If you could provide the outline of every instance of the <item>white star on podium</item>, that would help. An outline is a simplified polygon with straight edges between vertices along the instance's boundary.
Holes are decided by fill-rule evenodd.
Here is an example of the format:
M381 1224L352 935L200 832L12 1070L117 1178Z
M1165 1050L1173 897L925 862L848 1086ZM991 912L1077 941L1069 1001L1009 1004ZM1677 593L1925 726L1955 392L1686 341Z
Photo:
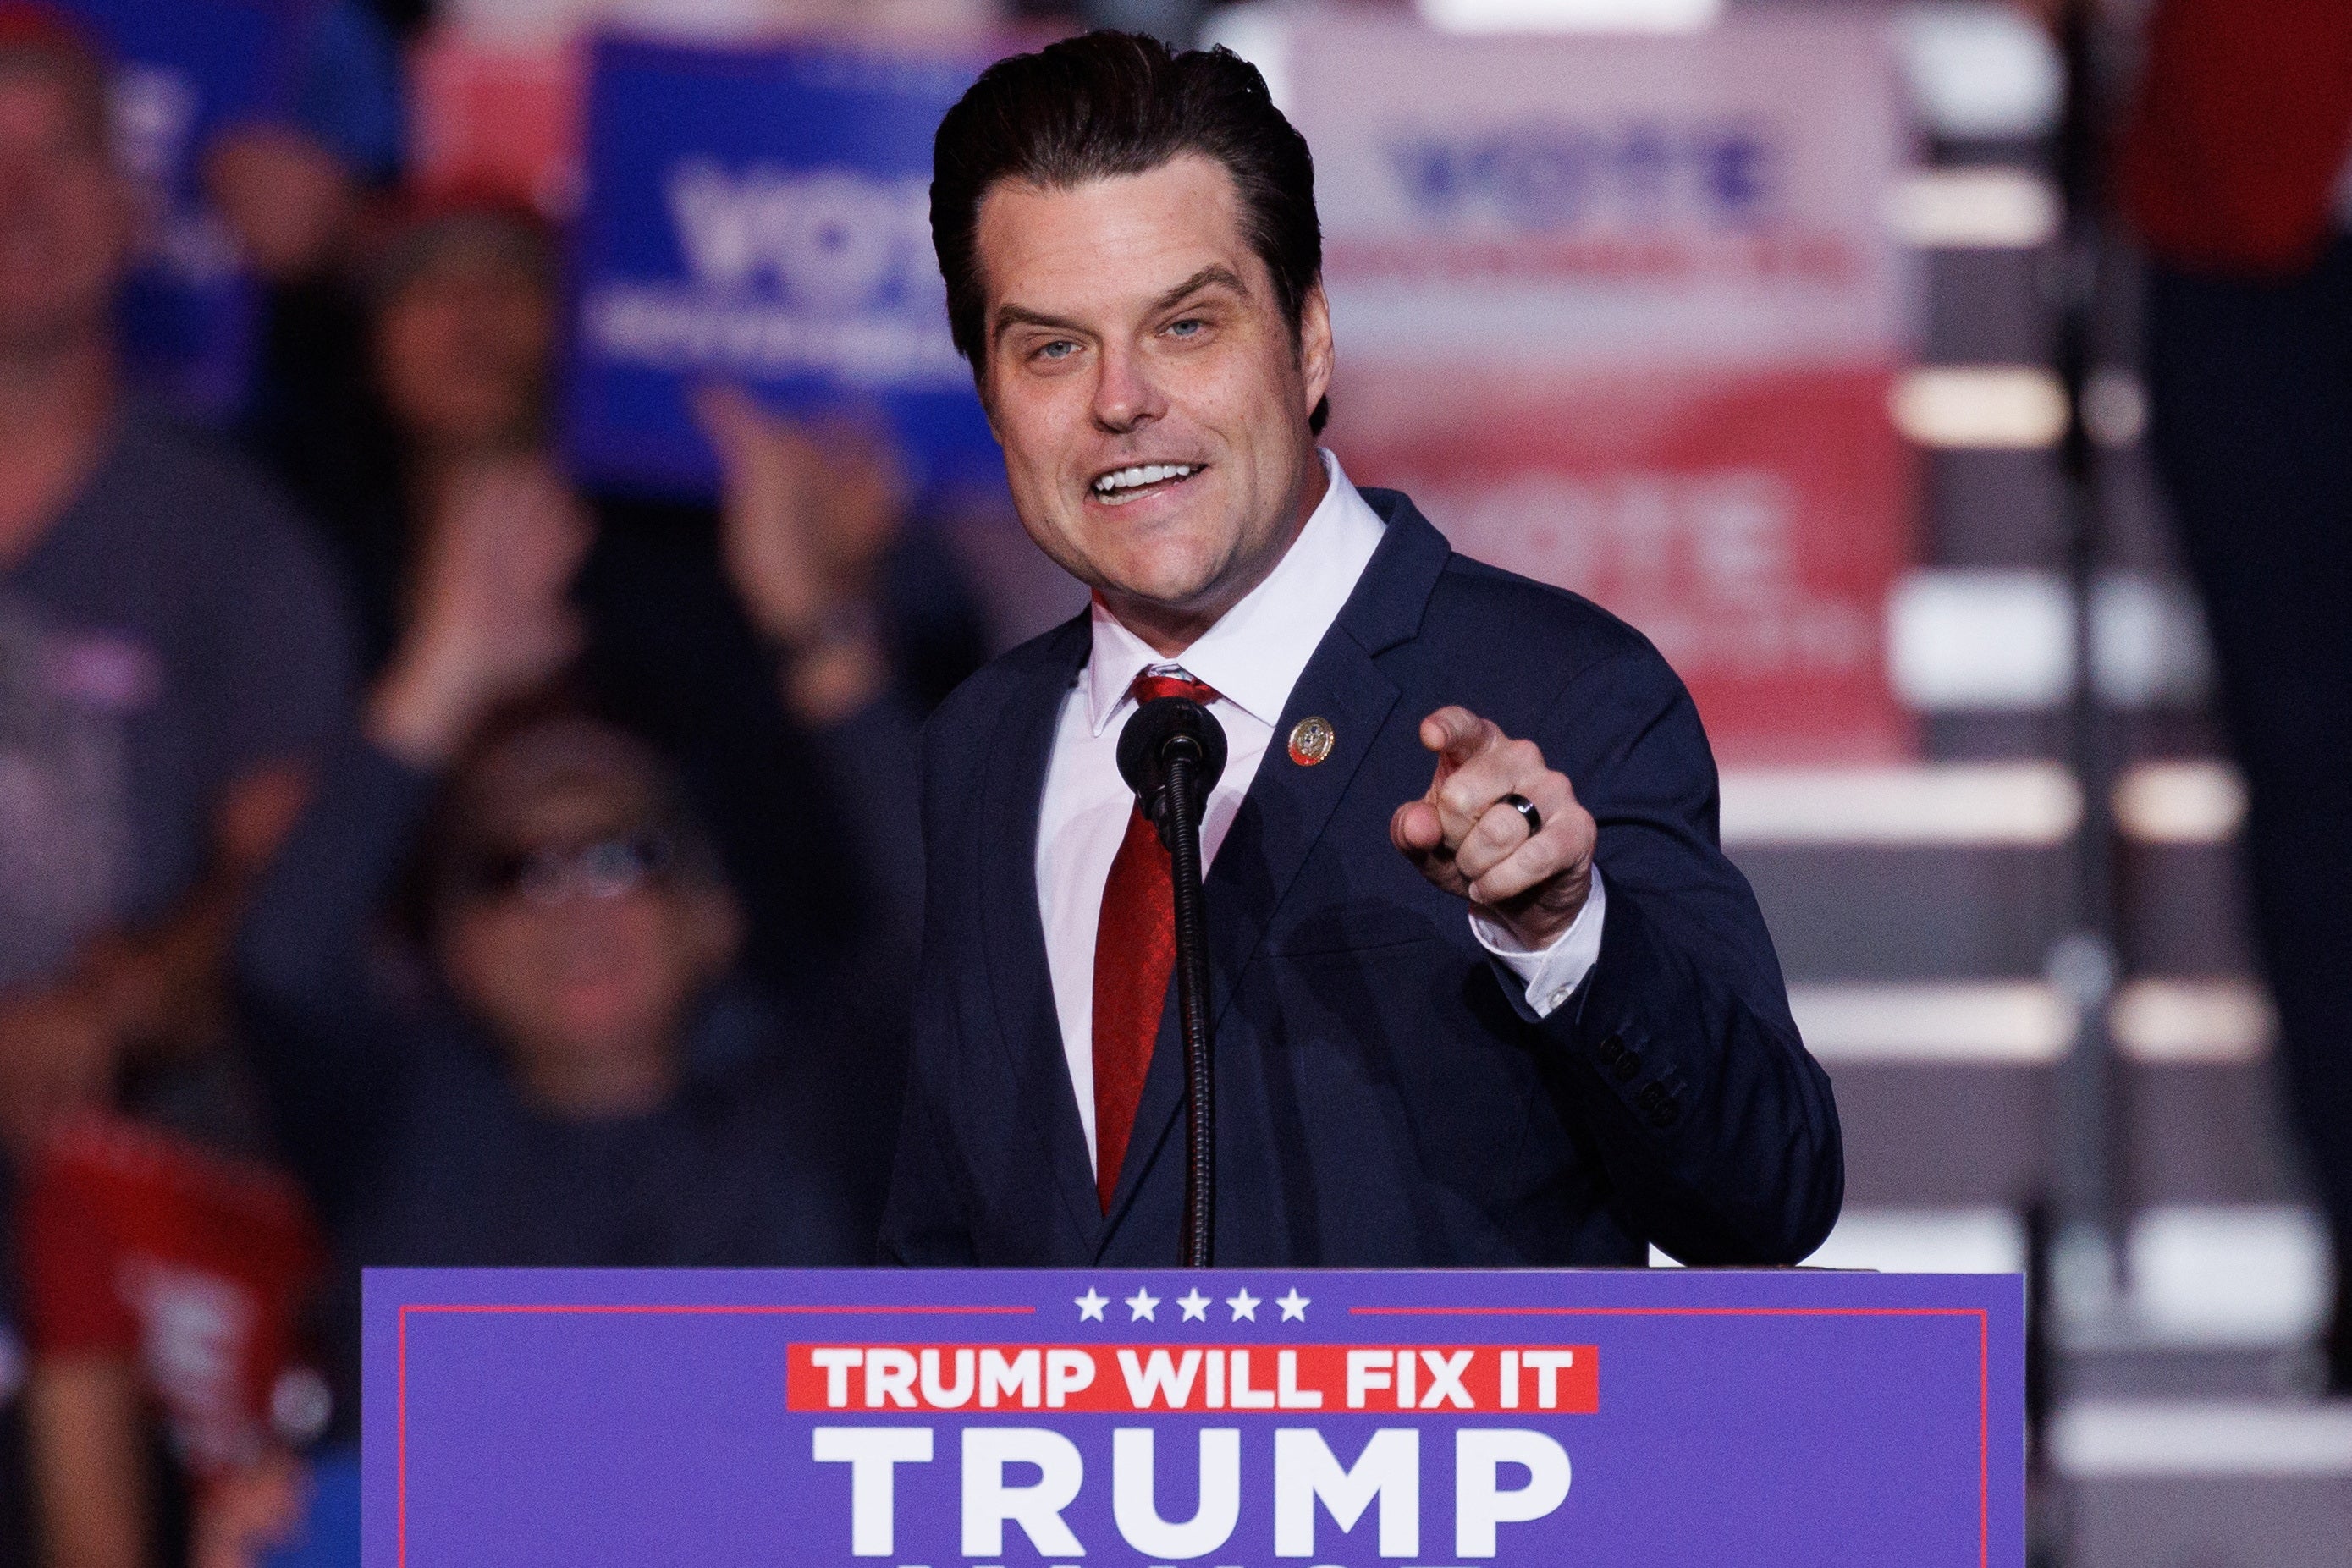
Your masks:
M1204 1295L1195 1287L1177 1301L1182 1312L1182 1321L1200 1321L1205 1322L1207 1311L1212 1300Z
M1131 1321L1156 1321L1155 1312L1160 1300L1150 1295L1146 1288L1140 1287L1134 1296L1126 1299L1125 1303L1131 1310Z
M1244 1287L1234 1296L1225 1301L1231 1310L1233 1321L1237 1322L1244 1320L1255 1322L1255 1313L1261 1300L1251 1295Z
M1276 1304L1281 1308L1282 1321L1288 1322L1295 1321L1302 1322L1306 1322L1306 1309L1310 1303L1310 1299L1303 1297L1295 1287L1286 1296L1277 1300Z
M1104 1312L1108 1301L1091 1287L1084 1296L1075 1299L1075 1303L1079 1310L1081 1322L1105 1322Z

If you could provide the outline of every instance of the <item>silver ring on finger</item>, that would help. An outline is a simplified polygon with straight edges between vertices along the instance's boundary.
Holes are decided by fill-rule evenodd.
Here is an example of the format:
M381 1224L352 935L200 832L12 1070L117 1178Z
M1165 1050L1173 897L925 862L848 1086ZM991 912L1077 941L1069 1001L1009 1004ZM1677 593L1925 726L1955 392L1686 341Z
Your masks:
M1502 797L1500 803L1509 807L1521 815L1527 824L1530 840L1542 831L1542 818L1535 805L1524 796L1514 792Z

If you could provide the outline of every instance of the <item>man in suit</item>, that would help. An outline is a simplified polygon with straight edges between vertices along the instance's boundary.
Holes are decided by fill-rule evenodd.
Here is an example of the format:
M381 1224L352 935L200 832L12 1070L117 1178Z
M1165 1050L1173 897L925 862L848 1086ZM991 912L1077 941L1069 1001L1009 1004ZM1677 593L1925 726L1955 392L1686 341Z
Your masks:
M1795 1263L1826 1236L1843 1198L1843 1155L1829 1082L1802 1048L1753 895L1717 847L1715 771L1695 709L1674 674L1641 636L1584 601L1457 557L1402 494L1357 490L1317 442L1333 358L1308 152L1251 68L1223 51L1174 54L1150 39L1101 32L994 66L940 125L931 215L957 344L973 365L1025 529L1094 593L1090 612L989 665L944 706L927 731L923 815L930 872L912 1083L882 1248L887 1260L925 1265L1164 1265L1174 1262L1184 1167L1167 857L1116 769L1118 735L1140 701L1174 690L1209 704L1232 748L1203 824L1216 1077L1218 1263L1371 1266L1642 1264L1652 1243L1691 1263Z

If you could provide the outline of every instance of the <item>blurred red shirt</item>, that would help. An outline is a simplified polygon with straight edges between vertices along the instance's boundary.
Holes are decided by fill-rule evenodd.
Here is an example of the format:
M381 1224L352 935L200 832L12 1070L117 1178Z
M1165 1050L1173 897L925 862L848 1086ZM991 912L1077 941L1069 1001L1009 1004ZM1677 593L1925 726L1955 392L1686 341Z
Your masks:
M2336 222L2339 187L2352 147L2352 0L2159 0L2149 26L2147 69L2123 156L2123 192L2130 216L2153 251L2168 262L2192 268L2261 274L2295 271L2314 261Z
M136 1364L164 1416L174 1450L200 1483L251 1462L269 1446L272 1400L279 1377L298 1359L302 1313L324 1270L324 1249L299 1188L264 1167L224 1157L161 1131L122 1120L92 1118L58 1137L36 1165L24 1205L22 1242L27 1333L34 1362L100 1355Z

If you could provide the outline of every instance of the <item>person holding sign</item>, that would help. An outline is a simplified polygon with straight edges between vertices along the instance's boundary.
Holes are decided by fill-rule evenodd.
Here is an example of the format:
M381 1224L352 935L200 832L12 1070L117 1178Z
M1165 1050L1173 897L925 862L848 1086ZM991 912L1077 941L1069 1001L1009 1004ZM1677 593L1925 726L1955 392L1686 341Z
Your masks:
M1696 710L1675 674L1643 637L1583 600L1459 558L1402 494L1357 488L1318 443L1334 359L1308 151L1252 68L1223 50L1176 54L1147 37L1100 32L993 66L940 127L930 214L957 345L972 365L1024 526L1042 550L1094 591L1089 612L989 665L943 706L927 732L923 804L929 889L909 1103L882 1241L886 1259L922 1265L1166 1265L1174 1255L1184 1170L1165 860L1114 759L1123 725L1142 699L1176 693L1207 704L1231 747L1203 821L1218 1134L1217 1263L1369 1266L1642 1264L1651 1244L1693 1264L1793 1264L1822 1243L1843 1201L1843 1150L1829 1081L1803 1048L1753 894L1717 846L1715 769Z

